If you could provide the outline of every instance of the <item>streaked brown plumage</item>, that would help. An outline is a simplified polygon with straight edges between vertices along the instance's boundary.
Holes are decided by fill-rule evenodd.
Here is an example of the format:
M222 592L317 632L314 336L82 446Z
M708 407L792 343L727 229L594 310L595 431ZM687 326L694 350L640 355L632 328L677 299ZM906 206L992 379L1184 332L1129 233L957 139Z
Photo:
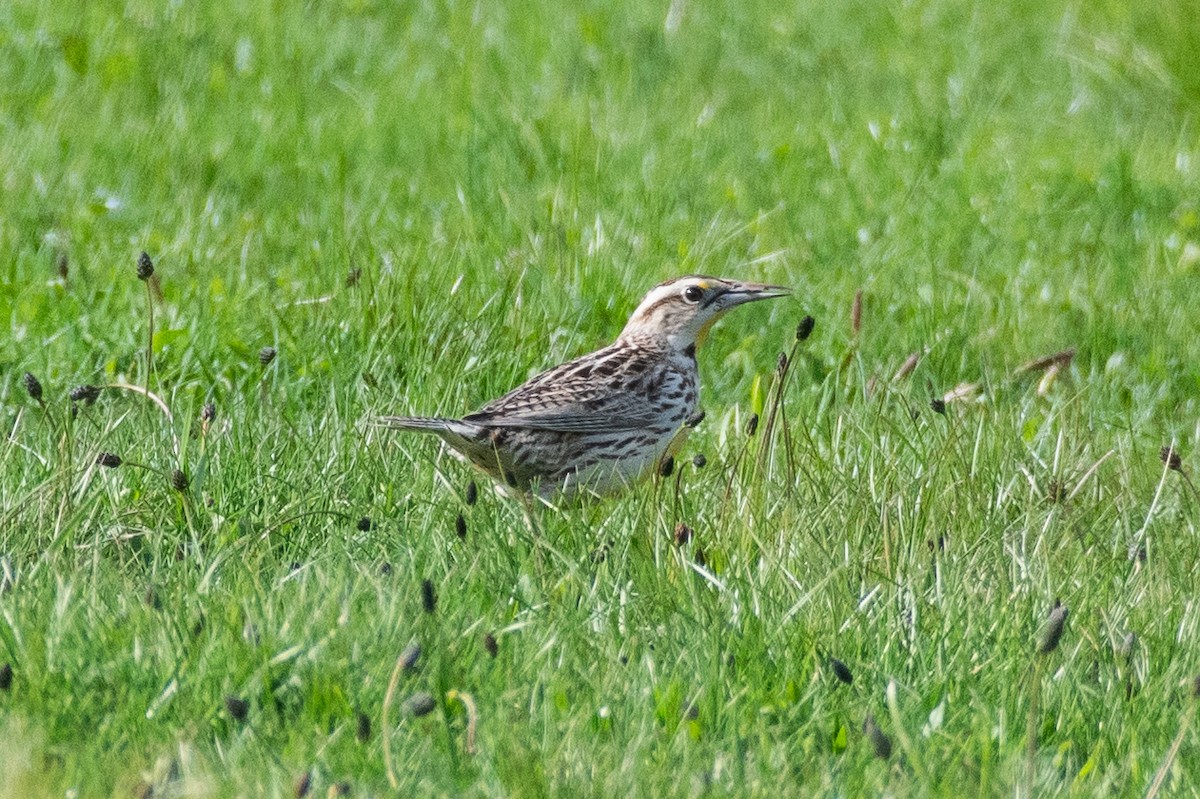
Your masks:
M536 492L544 496L585 490L607 494L647 476L665 456L677 450L687 430L685 423L697 412L699 397L696 347L712 324L725 312L743 303L789 294L787 288L700 276L686 276L660 284L646 295L614 344L544 372L462 419L381 416L376 423L394 429L423 431L437 434L457 453L511 489Z

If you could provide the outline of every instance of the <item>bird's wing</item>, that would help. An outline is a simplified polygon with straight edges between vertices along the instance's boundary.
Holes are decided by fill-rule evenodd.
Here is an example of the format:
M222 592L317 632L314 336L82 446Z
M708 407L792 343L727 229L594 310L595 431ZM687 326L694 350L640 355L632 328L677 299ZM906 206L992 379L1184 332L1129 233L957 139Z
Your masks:
M582 409L562 408L554 411L527 411L511 413L500 413L480 412L464 417L463 421L487 427L509 427L525 429L577 433L623 431L641 429L653 424L659 417L648 415L614 414L603 414Z
M603 377L597 373L597 365L606 361L611 347L559 366L538 375L522 385L465 417L463 421L479 425L580 433L643 429L661 419L656 404L645 392L622 386L628 381L607 371Z

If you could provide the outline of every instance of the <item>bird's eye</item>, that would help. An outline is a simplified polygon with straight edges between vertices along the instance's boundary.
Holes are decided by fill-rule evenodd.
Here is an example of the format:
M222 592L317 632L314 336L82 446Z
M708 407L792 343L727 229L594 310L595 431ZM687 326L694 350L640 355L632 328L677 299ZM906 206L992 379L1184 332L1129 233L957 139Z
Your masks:
M688 286L683 293L684 300L690 303L696 303L700 301L703 296L703 291L699 287L693 286Z

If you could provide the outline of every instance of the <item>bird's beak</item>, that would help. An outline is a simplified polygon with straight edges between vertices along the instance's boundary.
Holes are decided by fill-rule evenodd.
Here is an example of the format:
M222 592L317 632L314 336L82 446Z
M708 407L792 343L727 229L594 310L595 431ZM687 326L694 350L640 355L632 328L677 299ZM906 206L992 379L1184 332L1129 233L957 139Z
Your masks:
M792 293L791 289L781 286L751 283L735 283L720 296L720 303L725 310L743 304L759 300L788 296Z

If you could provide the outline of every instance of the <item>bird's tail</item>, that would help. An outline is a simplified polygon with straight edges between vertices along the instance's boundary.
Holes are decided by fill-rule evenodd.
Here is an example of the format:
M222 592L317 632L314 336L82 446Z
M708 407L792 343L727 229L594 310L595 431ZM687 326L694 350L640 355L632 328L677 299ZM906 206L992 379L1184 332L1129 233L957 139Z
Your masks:
M439 434L453 431L458 432L454 429L462 423L457 420L437 417L420 417L380 416L372 419L372 424L390 429L424 432Z

